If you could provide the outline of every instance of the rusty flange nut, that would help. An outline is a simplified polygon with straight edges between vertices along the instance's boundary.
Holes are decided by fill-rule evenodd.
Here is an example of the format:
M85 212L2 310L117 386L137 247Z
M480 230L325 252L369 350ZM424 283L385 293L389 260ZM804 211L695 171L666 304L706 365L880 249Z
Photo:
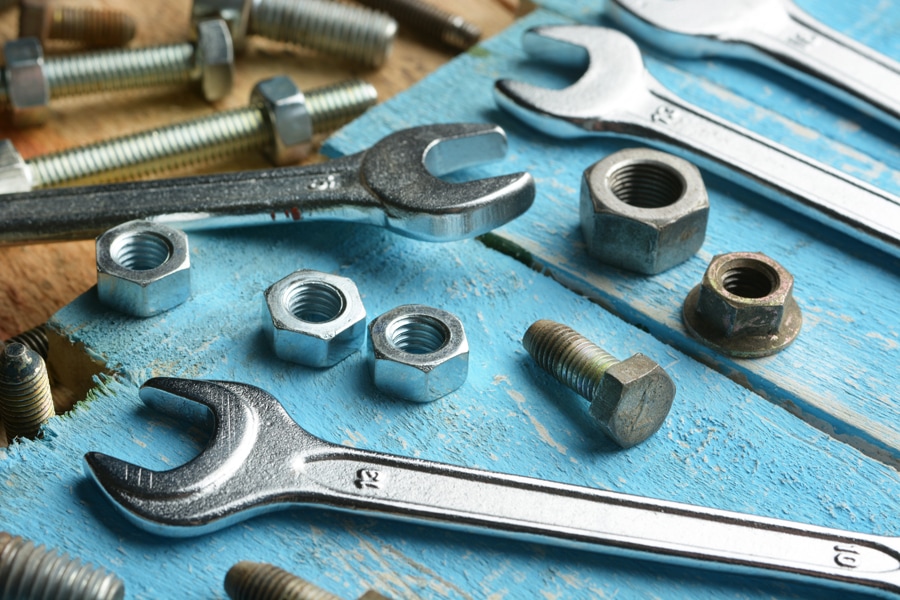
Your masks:
M644 274L657 274L687 260L701 247L705 237L709 208L707 192L699 170L688 161L667 153L646 148L630 148L610 155L586 169L582 177L580 208L580 224L589 253L603 263Z
M802 325L801 310L792 295L793 277L784 267L764 254L752 252L736 252L715 256L708 266L701 283L688 294L683 307L683 320L689 333L723 354L736 357L751 358L771 355L783 349L795 339Z

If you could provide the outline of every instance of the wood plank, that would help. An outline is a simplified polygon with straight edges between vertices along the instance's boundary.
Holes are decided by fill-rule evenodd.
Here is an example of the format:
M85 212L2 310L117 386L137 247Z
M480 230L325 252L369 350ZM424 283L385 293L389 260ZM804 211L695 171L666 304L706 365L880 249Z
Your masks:
M552 12L535 12L484 45L480 53L469 53L336 135L325 150L333 154L352 153L398 127L434 121L483 120L500 123L510 135L510 157L500 165L477 174L522 170L532 171L538 183L538 200L527 214L497 232L503 240L554 277L681 350L705 362L827 432L896 467L900 462L900 323L898 262L717 178L706 176L711 198L711 215L705 245L691 260L658 276L642 277L598 264L586 255L578 220L578 197L582 170L616 149L639 144L608 139L557 140L535 132L497 109L492 96L492 83L501 76L559 88L579 76L527 59L520 47L521 32L532 25L570 22ZM806 320L798 340L786 351L766 359L730 360L706 349L686 334L680 316L683 297L698 283L712 255L747 250L766 252L795 275L795 293ZM845 113L821 113L803 126L780 113L782 97L793 93L792 105L810 109L802 88L785 84L764 107L719 86L720 75L732 65L715 65L715 75L687 70L682 60L664 64L657 56L647 58L650 70L679 92L691 90L696 103L800 151L897 193L900 173L886 162L892 155L880 152L887 141L873 142L865 130L840 125L852 118ZM887 28L896 23L896 8L880 22ZM759 88L759 80L746 80L747 89ZM730 74L734 86L743 74ZM466 88L464 95L443 92Z

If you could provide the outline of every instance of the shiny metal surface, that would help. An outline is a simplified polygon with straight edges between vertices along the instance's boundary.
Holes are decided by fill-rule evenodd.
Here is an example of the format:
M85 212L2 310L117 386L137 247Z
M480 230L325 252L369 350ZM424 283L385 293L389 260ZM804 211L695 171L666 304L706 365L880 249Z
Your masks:
M613 18L634 35L666 51L684 56L722 56L754 61L778 70L883 121L895 128L900 128L900 63L865 46L822 24L788 0L626 0L612 0L608 7Z
M815 578L822 584L861 589L888 597L900 595L900 540L839 530L455 466L340 446L321 440L298 427L275 398L259 388L241 383L154 378L142 385L140 396L151 407L185 417L209 417L214 429L207 449L186 465L164 472L152 471L93 451L85 456L85 469L124 516L141 528L160 535L189 536L212 532L256 515L292 507L315 505L370 515L421 522L589 550L736 571L748 571L793 578Z
M384 227L402 235L428 241L448 241L480 235L515 218L531 206L535 194L534 179L526 172L456 183L443 181L440 175L504 157L507 137L500 127L489 124L456 124L418 126L391 134L363 152L315 165L100 186L89 186L6 195L0 203L0 245L94 237L106 229L133 219L151 220L190 230L294 222L322 219L368 223Z
M592 135L611 135L636 139L689 158L701 167L896 256L900 256L900 198L876 188L720 118L682 100L655 80L644 68L639 48L628 36L615 30L586 26L551 26L531 29L524 35L523 46L528 53L540 59L587 67L584 75L571 86L560 90L542 88L518 81L500 80L495 85L495 99L500 106L533 127L551 135L565 138Z

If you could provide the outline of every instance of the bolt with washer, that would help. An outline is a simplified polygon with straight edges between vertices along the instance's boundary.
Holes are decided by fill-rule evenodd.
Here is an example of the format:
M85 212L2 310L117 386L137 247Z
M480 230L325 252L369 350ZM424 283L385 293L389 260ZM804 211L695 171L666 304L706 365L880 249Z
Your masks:
M354 282L348 278L313 270L298 270L269 287L265 292L264 328L276 354L282 359L311 367L321 368L333 366L360 348L365 337L366 323L366 312L360 295Z
M523 337L523 345L540 367L590 402L590 414L606 434L622 448L629 448L646 440L661 427L670 410L676 391L674 383L666 372L651 359L639 353L623 361L618 360L567 326L550 320L538 320L530 326Z
M110 229L96 239L96 258L98 277L97 290L100 301L105 305L135 317L149 317L166 311L182 303L190 296L191 288L188 238L185 232L156 223L143 221L131 221Z
M304 94L288 77L278 76L258 83L253 89L248 107L224 111L201 118L31 158L25 161L9 140L0 140L0 194L28 191L75 183L101 183L156 175L168 169L199 165L257 149L264 151L276 165L295 163L309 151L314 136L333 130L356 117L377 101L377 92L371 84L357 79L312 90Z
M36 38L23 38L9 41L4 46L6 63L0 82L0 98L11 110L13 123L18 126L38 125L49 118L49 103L51 99L101 92L190 83L197 82L206 100L215 101L224 97L231 89L233 77L233 46L227 26L222 21L209 21L198 24L198 36L196 44L189 43L88 53L44 59L41 44Z
M237 51L245 49L247 35L257 35L276 41L289 43L356 62L368 67L380 67L390 54L398 23L384 13L326 0L194 0L192 7L192 22L196 23L211 19L221 19L227 23Z
M683 307L683 321L689 333L707 345L728 356L747 358L763 357L779 352L793 342L802 327L802 313L793 295L793 276L780 264L764 254L756 252L735 252L715 256L710 263L700 283L688 294Z
M709 210L708 195L699 170L689 162L667 153L645 148L631 148L614 153L591 166L584 173L581 186L580 217L581 227L589 253L603 263L644 274L657 274L685 261L701 247L704 240Z
M369 363L375 386L382 392L415 402L431 402L456 390L466 381L468 370L469 346L462 322L454 315L446 311L422 305L411 304L397 307L381 315L372 321L369 327Z

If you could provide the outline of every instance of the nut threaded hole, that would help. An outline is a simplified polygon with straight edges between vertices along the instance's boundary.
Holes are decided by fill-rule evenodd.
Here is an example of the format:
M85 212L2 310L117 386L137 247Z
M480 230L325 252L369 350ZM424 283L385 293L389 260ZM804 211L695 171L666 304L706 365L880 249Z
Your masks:
M608 176L608 185L613 194L624 203L640 208L661 208L673 204L681 198L685 190L685 183L682 177L674 170L668 166L652 162L636 162L623 165Z
M741 298L762 298L772 293L777 285L777 276L766 266L760 263L749 266L745 265L728 269L722 276L722 286L730 293Z
M286 307L288 311L300 320L310 323L323 323L331 321L338 317L345 310L346 301L342 293L336 288L323 282L302 282L288 289L286 297Z
M129 233L121 236L114 241L110 249L110 255L114 262L124 268L135 271L144 271L154 269L165 264L171 255L173 248L167 239L153 232L146 231Z
M387 337L391 344L402 351L412 354L420 355L432 353L440 349L449 341L450 332L446 325L437 319L427 315L411 315L395 321L387 332Z

